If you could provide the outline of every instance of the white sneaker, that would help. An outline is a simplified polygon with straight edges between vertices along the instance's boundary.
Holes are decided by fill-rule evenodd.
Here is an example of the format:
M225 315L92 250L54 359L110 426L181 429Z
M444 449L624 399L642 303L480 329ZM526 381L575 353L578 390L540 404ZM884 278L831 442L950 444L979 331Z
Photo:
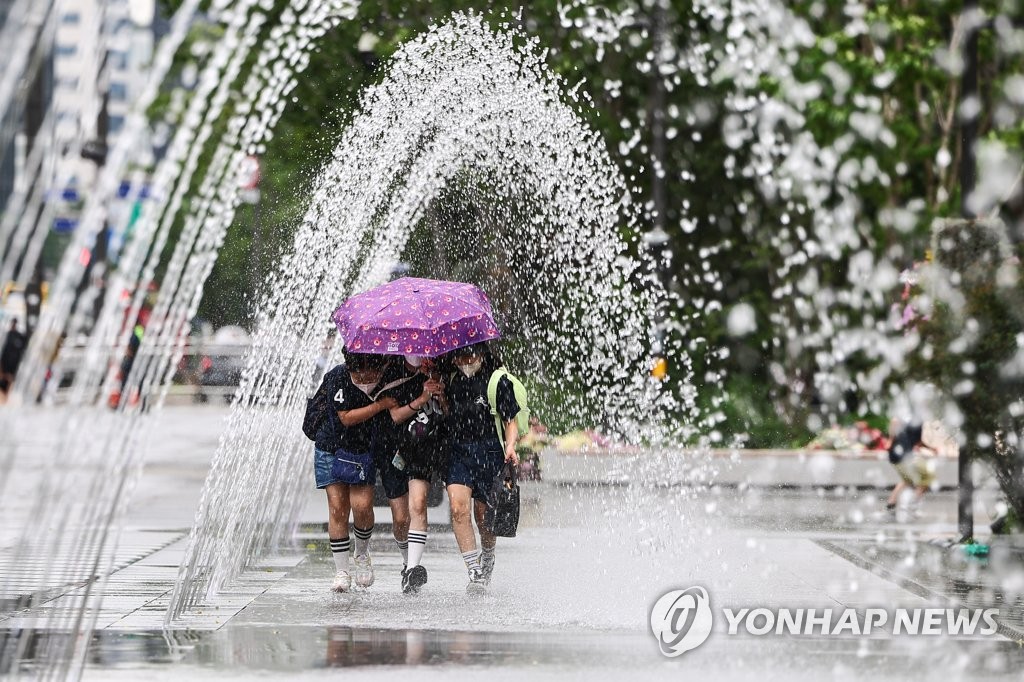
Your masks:
M494 570L495 560L495 555L492 551L491 553L483 553L481 556L481 572L483 580L485 586L489 585Z
M355 571L355 582L359 587L366 588L370 587L374 582L374 573L370 556L367 554L365 555L358 555L354 557Z
M477 568L469 569L469 582L467 586L467 593L477 595L485 593L487 586L487 581L482 570Z
M337 570L331 587L332 591L339 592L346 592L350 590L352 581L348 572L343 570Z

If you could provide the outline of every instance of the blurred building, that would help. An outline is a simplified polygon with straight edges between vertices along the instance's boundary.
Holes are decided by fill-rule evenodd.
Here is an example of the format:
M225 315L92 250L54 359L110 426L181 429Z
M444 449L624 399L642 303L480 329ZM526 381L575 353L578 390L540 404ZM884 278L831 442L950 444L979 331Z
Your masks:
M80 214L113 145L118 141L135 102L147 84L148 70L154 54L155 30L165 26L155 20L155 0L0 0L0 133L0 281L2 291L41 286L59 264L70 233L78 229ZM127 177L121 177L121 188L115 197L102 203L107 222L89 256L89 270L82 283L102 281L107 263L114 259L140 207L139 193L149 187L127 189ZM152 165L152 145L144 136L130 140L132 170Z
M68 165L58 170L58 175L69 179L70 189L87 190L94 180L96 166L102 163L106 152L116 141L123 129L132 104L144 86L148 67L153 55L155 0L58 0L58 15L54 41L54 106L56 114L55 138L62 149L77 142L84 147L85 159L68 159ZM146 165L150 162L148 145L140 140L138 164Z
M0 68L0 211L19 184L26 193L38 183L46 183L49 201L59 197L72 202L78 201L95 181L96 169L122 131L132 103L146 83L147 69L154 52L155 0L0 0L0 41L6 53ZM139 140L137 164L148 165L151 161L148 142ZM38 143L47 146L38 153L31 156Z
M4 55L0 65L0 213L4 209L18 182L23 177L27 158L39 141L52 98L52 58L48 30L52 21L52 0L0 0L0 45L3 45Z
M2 26L6 20L9 10L14 1L15 0L0 0L0 26Z

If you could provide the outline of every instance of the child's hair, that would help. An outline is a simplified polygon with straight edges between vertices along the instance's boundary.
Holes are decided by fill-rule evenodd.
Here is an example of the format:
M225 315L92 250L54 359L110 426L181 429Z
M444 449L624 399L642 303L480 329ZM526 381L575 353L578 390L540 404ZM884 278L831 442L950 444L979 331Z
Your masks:
M473 354L478 354L483 356L483 370L488 375L503 365L503 363L499 355L492 345L486 341L460 348L444 356L446 363L454 369L454 365L452 360L456 357Z
M485 349L483 370L489 375L499 368L503 366L503 361L495 349L485 342Z
M374 369L382 369L386 366L389 359L387 356L376 354L353 353L346 350L343 355L346 365L350 371L360 371Z

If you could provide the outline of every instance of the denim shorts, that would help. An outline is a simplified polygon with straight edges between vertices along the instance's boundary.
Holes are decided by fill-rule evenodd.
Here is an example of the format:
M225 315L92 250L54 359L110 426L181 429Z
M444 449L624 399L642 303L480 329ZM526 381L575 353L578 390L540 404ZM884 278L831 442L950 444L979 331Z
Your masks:
M451 447L451 457L446 480L447 485L460 484L472 488L472 498L485 502L496 478L501 471L504 464L504 455L499 443L486 441L475 443L453 443Z
M335 453L321 450L314 446L314 474L317 489L322 489L334 483L345 483L333 474L333 467L334 463L337 458Z

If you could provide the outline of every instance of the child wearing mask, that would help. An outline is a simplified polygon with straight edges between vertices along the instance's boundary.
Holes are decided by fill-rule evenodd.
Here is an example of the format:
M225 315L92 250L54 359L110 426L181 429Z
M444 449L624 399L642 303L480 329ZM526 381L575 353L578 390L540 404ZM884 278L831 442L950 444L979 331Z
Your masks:
M374 524L373 495L376 476L370 455L374 433L382 413L397 405L393 398L374 399L375 392L382 379L387 360L382 356L345 353L345 363L327 372L324 378L331 397L330 410L317 429L314 452L314 472L317 489L325 489L329 507L328 533L336 570L331 590L347 593L353 581L349 571L350 538L349 533L349 514L353 515L355 539L354 563L355 583L363 589L373 584L374 576L369 549ZM336 465L340 457L369 462L364 482L352 483L339 478Z
M404 383L389 390L384 394L395 398L397 406L389 410L395 433L394 463L400 466L408 478L408 506L410 514L407 565L402 575L402 588L405 593L416 593L427 581L427 570L421 563L427 538L427 499L433 480L445 480L448 467L448 449L445 437L445 414L448 408L444 393L444 385L431 359L417 356L406 356L405 365L416 372L415 376Z
M515 417L520 410L511 381L503 376L497 386L496 409L504 428L504 450L498 436L488 397L488 383L493 372L503 365L487 343L483 342L452 351L450 358L455 369L446 391L449 407L448 424L450 443L450 460L446 482L451 507L452 525L469 574L468 592L482 592L489 583L494 570L496 538L484 521L487 497L505 462L518 463L515 447L519 435ZM471 506L480 532L480 549L478 549L471 516Z

